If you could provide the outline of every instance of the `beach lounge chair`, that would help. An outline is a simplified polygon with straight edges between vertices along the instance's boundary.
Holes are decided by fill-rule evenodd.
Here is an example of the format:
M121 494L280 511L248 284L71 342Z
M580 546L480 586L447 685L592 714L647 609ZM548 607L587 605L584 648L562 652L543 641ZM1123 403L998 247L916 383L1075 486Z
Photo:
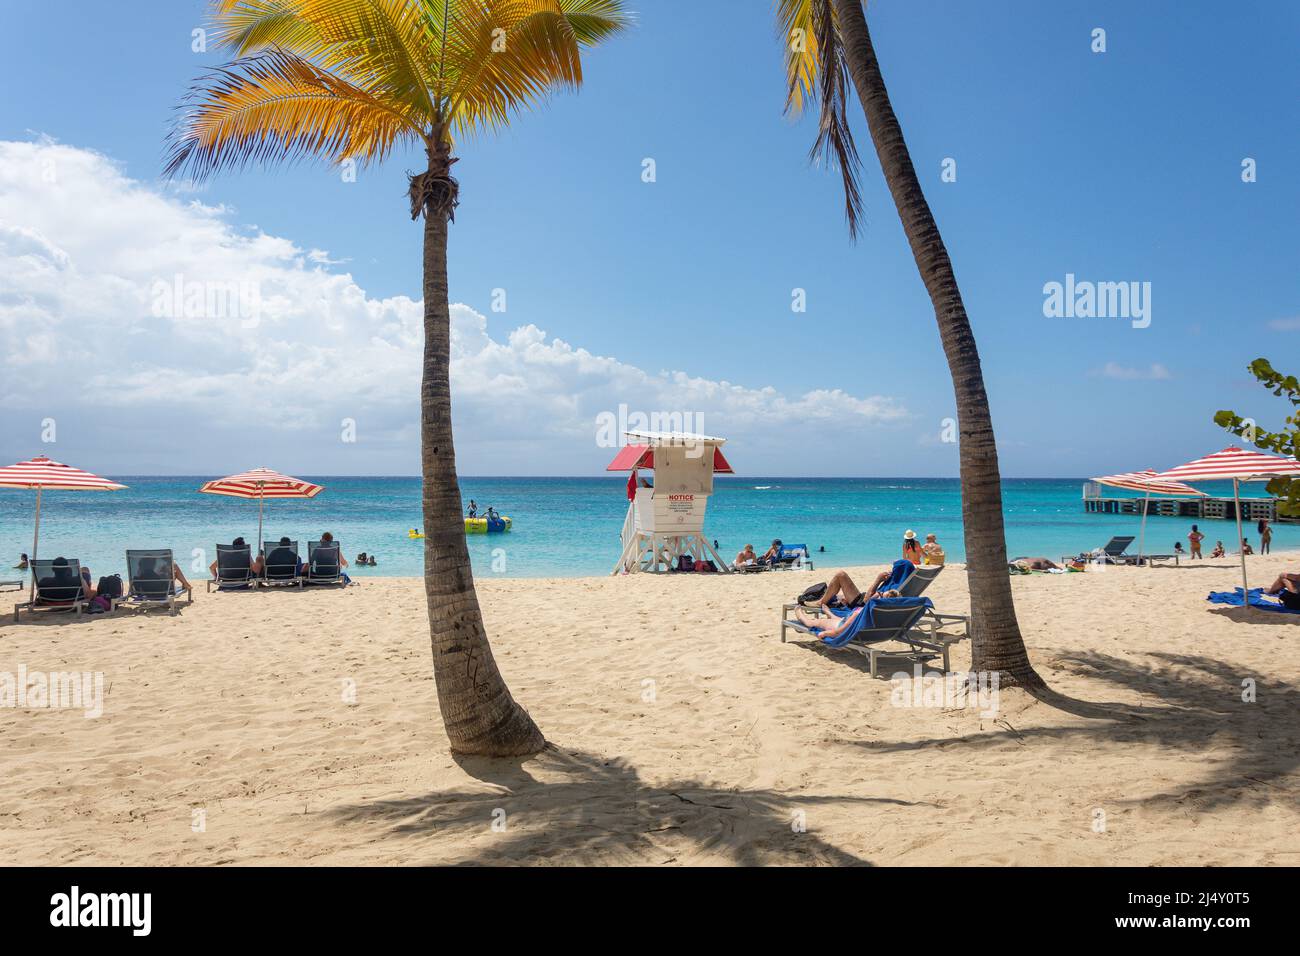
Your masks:
M276 544L267 544L261 579L263 585L273 587L303 587L304 579L302 572L302 562L298 553L298 542L283 538Z
M868 657L871 677L878 676L878 662L881 657L900 658L915 662L924 662L942 657L944 672L949 670L948 642L936 643L928 640L918 628L926 612L932 606L928 598L906 599L884 599L871 602L859 615L851 632L838 638L836 645L852 649ZM798 621L783 615L781 626L781 641L787 642L787 630L802 634L814 635L813 631ZM907 601L910 606L889 606L896 601ZM904 648L889 648L889 644L904 644Z
M936 612L932 607L927 609L924 622L930 626L933 641L937 642L947 637L950 643L969 637L969 615ZM898 589L902 597L919 597L943 570L946 565L926 565L917 567L902 583ZM960 625L964 631L960 636L942 635L938 631L951 625Z
M909 644L916 653L908 659L921 661L941 656L945 672L949 669L949 647L970 637L970 616L937 612L928 599L915 617L910 620L904 636L891 639ZM902 598L919 598L943 570L946 565L915 567L897 588ZM796 602L782 605L781 640L786 642L786 627L807 633L806 629L790 616L800 608L811 609ZM878 649L870 656L872 677L876 676L876 657L892 655L888 652ZM893 651L892 656L907 656L903 652ZM960 632L946 630L960 625Z
M1097 562L1122 564L1133 563L1137 561L1137 556L1123 554L1135 539L1135 536L1114 536L1100 549L1104 554L1089 559ZM1076 558L1078 556L1066 555L1061 557L1063 564Z
M782 544L774 558L771 566L775 569L792 569L797 567L812 570L814 566L809 554L809 550L805 544L798 544L786 545Z
M0 590L20 590L24 587L25 581L14 579L16 580L0 580Z
M71 610L78 615L91 603L85 598L84 583L78 559L38 559L31 562L31 570L35 583L34 596L32 600L14 605L14 623L19 623L21 610ZM115 610L122 598L110 599L110 610ZM56 569L56 560L63 563Z
M128 577L125 601L131 606L147 609L154 607L166 607L173 615L178 613L176 598L185 595L188 604L193 602L192 588L183 588L174 580L174 559L171 549L156 549L152 550L126 550Z
M340 559L341 548L338 542L331 542L309 541L308 559L305 565L305 584L310 585L345 585Z
M249 590L255 581L251 571L251 549L247 546L236 547L218 544L216 550L217 576L215 580L209 579L206 584L209 593L214 585L220 590Z

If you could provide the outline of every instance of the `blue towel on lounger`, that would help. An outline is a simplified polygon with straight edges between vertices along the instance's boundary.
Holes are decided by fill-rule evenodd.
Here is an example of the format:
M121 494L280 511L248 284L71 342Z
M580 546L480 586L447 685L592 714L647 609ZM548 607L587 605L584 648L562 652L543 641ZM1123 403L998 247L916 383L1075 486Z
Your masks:
M900 588L903 582L914 572L916 567L914 563L906 559L900 559L894 562L889 579L882 584L878 590L883 592Z
M875 626L873 613L876 608L893 609L908 609L920 607L933 608L933 602L927 597L897 597L895 598L875 598L868 601L861 610L846 608L830 609L832 613L841 620L855 614L857 615L847 628L838 635L831 638L821 637L822 642L828 646L837 648L848 644L865 628L869 629ZM820 637L821 628L811 628L812 632Z
M1292 614L1300 614L1300 609L1287 608L1279 602L1273 601L1263 597L1261 588L1251 588L1249 594L1249 602L1250 606L1269 611ZM1239 607L1244 606L1241 587L1231 592L1213 592L1208 595L1207 600L1213 603Z

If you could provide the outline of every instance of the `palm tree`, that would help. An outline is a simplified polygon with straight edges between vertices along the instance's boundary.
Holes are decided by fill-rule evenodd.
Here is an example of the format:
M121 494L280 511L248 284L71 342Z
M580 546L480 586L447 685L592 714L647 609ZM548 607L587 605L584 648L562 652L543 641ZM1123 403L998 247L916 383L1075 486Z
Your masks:
M954 384L960 436L959 454L967 564L972 610L973 670L1001 672L1004 684L1038 687L1044 684L1030 664L1015 614L1007 566L998 456L978 352L949 256L922 190L883 79L869 33L862 0L777 0L777 16L788 42L786 60L789 85L788 109L798 113L807 102L820 101L820 127L812 152L838 165L843 177L849 230L855 237L861 204L857 183L858 157L846 117L850 80L862 106L882 170L931 301Z
M555 89L579 87L582 77L580 51L622 31L631 22L621 0L214 0L214 41L237 58L194 83L171 138L166 175L188 173L200 179L222 169L311 156L336 164L351 160L360 166L382 162L398 146L422 148L425 168L408 175L411 219L423 218L424 349L421 394L421 450L426 591L436 687L452 752L496 756L532 754L546 745L540 730L510 693L495 664L476 595L464 533L453 443L448 369L450 342L447 258L449 225L460 196L452 172L454 139L505 127L513 114L541 102Z

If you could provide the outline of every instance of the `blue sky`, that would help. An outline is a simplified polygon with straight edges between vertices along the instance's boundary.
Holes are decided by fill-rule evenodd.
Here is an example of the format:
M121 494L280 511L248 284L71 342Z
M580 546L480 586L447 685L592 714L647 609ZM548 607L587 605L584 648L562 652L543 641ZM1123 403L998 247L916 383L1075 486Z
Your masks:
M697 413L706 431L733 438L729 454L743 472L770 474L954 475L956 450L937 438L954 405L935 323L855 103L867 226L856 246L846 237L837 175L807 164L814 123L784 118L780 41L764 0L643 0L634 32L588 55L585 88L520 117L505 134L460 145L461 204L450 242L451 292L468 335L491 345L467 351L457 447L465 473L592 474L609 455L590 440L592 413L619 408ZM1223 406L1276 423L1285 413L1244 371L1261 354L1290 373L1300 339L1296 57L1300 11L1293 3L975 3L881 0L867 10L895 107L955 266L982 355L1006 476L1060 476L1170 466L1230 443L1210 419ZM310 164L221 175L196 193L159 184L164 133L188 80L222 58L189 49L206 3L148 2L126 15L107 4L5 5L0 26L0 141L63 147L58 163L100 179L87 150L120 173L116 196L155 191L177 210L199 201L196 244L214 222L246 240L292 244L314 281L351 277L340 296L388 305L337 311L342 323L410 322L401 300L419 297L419 228L405 214L405 155L343 183L337 171ZM199 365L124 394L107 386L122 361L148 379L165 335L127 307L110 319L95 296L40 303L50 337L37 349L24 310L40 292L0 293L0 330L24 363L6 367L1 399L16 411L0 438L6 460L42 453L107 472L203 473L263 464L312 473L416 472L415 390L382 389L386 358L369 355L350 379L324 352L301 358L288 340L259 360L176 340L172 351ZM269 387L254 369L262 360L323 369L342 410L286 423L231 416L231 390L254 397ZM39 189L0 185L0 224L22 232L7 248L11 266L36 241L100 276L110 272L107 249L89 249L71 217L48 222ZM1043 286L1070 273L1081 280L1150 282L1151 326L1139 329L1123 318L1045 318ZM86 390L39 401L15 382L67 370L65 335L105 337L145 344L100 354ZM565 371L556 371L554 339L609 362L562 356ZM156 421L168 409L190 424L162 440ZM339 443L339 415L356 419L360 441ZM60 426L54 449L39 441L44 417ZM10 151L10 164L45 162L39 151ZM806 289L807 313L791 312L792 289ZM1257 161L1258 182L1241 182L1244 157ZM336 361L361 352L340 332ZM941 162L956 159L957 182L940 182ZM1093 28L1105 28L1107 52L1090 51ZM643 159L655 160L657 181L641 181ZM507 311L492 312L495 288L506 290ZM91 230L112 247L111 222ZM142 243L128 212L117 221Z

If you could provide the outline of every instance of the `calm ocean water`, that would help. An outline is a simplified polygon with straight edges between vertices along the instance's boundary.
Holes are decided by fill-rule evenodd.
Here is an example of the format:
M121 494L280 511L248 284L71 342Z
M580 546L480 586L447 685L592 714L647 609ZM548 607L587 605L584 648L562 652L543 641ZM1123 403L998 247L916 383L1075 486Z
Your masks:
M729 561L745 542L761 550L774 538L827 550L817 556L819 566L879 563L897 557L904 530L937 534L952 560L963 560L959 484L955 479L830 479L718 478L705 527ZM216 544L240 536L256 539L257 502L197 494L202 478L115 477L130 488L110 493L47 492L43 497L41 555L76 557L98 574L125 571L125 548L171 547L183 569L207 566ZM625 476L585 478L463 478L462 493L513 518L513 530L505 534L469 536L470 551L478 576L574 576L607 574L618 558L620 533L626 509ZM361 550L378 555L378 567L353 570L359 576L416 576L422 573L422 542L408 539L407 529L421 525L419 479L309 476L327 489L314 500L268 502L266 538L287 534L303 543L330 529L350 560ZM1004 488L1009 554L1058 556L1098 546L1114 534L1138 533L1138 517L1084 514L1081 502L1082 479L1006 480ZM31 547L34 500L33 492L0 489L0 558L7 567ZM1147 528L1148 551L1167 551L1190 530L1190 520L1150 516ZM1217 538L1231 545L1234 530L1230 521L1202 521L1208 552ZM1300 525L1276 526L1274 547L1300 548ZM1230 486L1202 488L1213 495L1231 495ZM1258 545L1253 525L1246 533Z

